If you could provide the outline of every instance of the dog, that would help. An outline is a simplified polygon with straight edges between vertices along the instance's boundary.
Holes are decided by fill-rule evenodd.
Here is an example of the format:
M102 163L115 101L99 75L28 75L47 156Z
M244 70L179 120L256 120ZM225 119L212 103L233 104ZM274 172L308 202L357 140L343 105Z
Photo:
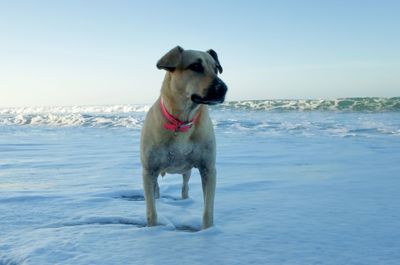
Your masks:
M179 45L165 54L157 63L157 68L166 71L159 98L152 106L147 113L141 133L141 156L143 185L146 204L147 226L157 226L157 216L155 200L160 197L157 179L159 175L172 174L182 174L183 178L182 193L182 199L188 198L188 185L192 168L197 168L201 176L204 204L202 226L203 230L213 226L214 201L216 185L216 142L212 122L210 118L207 105L214 105L224 102L227 90L227 86L217 75L223 71L216 52L211 49L205 52L192 50L184 50Z

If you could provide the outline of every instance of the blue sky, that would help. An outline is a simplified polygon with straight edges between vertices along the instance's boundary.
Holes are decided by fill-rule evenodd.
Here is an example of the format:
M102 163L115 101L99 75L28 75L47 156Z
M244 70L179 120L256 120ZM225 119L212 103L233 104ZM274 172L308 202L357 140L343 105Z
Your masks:
M227 100L291 98L329 98L363 96L378 96L385 97L400 96L400 1L339 1L173 1L90 1L0 1L0 107L50 105L82 105L150 103L158 96L164 73L155 67L156 62L163 54L176 45L189 49L205 50L212 48L218 52L224 71L222 77L230 87Z

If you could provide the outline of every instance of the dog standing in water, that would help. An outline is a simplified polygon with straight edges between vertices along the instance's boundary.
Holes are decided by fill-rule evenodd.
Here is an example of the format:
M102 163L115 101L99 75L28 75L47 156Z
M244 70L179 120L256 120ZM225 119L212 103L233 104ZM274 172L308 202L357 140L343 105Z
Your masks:
M224 102L227 87L223 81L218 77L218 73L223 73L217 54L214 50L203 51L186 50L177 46L164 55L157 63L157 68L167 70L161 89L161 95L148 112L143 127L141 137L141 159L143 170L143 184L146 203L147 221L148 226L157 226L157 216L155 199L159 198L158 176L168 173L175 174L182 174L183 178L182 193L182 199L188 198L188 184L192 168L197 168L201 176L204 201L204 207L202 228L206 229L213 225L213 214L216 183L216 147L213 127L206 105L212 105Z

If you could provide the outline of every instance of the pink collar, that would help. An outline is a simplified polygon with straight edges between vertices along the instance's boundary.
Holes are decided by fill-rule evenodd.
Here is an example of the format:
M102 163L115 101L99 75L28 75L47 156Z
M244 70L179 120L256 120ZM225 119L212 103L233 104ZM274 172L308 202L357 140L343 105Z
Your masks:
M161 97L160 103L161 109L163 116L167 119L169 123L164 123L164 128L170 131L177 132L187 132L197 121L199 117L200 111L195 115L193 119L187 122L184 122L176 118L169 113L166 108L163 100Z

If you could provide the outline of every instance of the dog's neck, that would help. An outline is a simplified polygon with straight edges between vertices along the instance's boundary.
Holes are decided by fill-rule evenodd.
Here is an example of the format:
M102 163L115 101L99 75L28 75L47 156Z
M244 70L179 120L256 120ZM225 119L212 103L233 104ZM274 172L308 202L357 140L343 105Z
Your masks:
M165 76L162 86L161 93L161 98L163 99L165 107L169 114L178 119L182 121L189 121L193 119L203 106L195 103L190 100L186 98L186 95L172 95L171 88L171 78L169 72Z

